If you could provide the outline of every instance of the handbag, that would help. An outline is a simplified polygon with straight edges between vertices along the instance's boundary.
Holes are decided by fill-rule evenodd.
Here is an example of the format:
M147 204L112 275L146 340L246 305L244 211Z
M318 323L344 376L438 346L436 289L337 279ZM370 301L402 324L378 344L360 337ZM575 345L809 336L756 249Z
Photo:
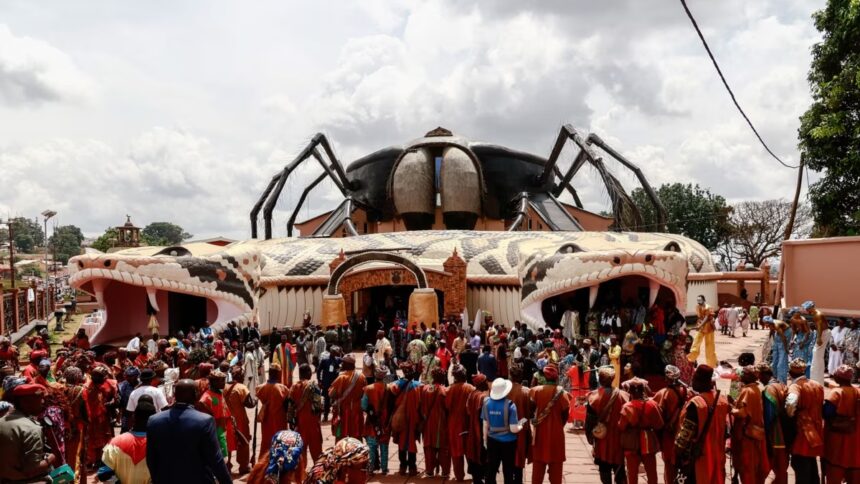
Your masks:
M748 423L744 428L744 436L757 441L765 440L765 431L764 427L757 425Z
M619 392L618 390L614 390L606 406L601 411L598 421L592 431L592 436L596 439L601 440L607 437L608 429L606 422Z

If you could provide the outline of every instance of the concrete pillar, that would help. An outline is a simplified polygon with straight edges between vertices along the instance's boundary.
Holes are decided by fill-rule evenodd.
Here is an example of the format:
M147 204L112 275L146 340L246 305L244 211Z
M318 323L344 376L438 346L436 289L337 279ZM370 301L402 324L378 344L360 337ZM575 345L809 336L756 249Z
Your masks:
M320 323L323 327L339 326L346 321L346 308L344 299L341 294L333 295L327 295L329 294L323 296L322 305L322 313Z
M408 320L410 323L415 322L419 323L424 322L427 327L431 327L434 323L439 323L438 306L438 301L436 293L433 288L418 288L412 291L409 301Z

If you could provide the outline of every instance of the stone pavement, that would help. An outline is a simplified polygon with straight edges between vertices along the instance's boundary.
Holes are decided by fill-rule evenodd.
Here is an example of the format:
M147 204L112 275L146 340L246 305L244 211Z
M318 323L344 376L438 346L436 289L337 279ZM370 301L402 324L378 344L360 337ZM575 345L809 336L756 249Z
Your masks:
M599 483L599 473L591 457L591 448L587 442L584 433L580 432L575 433L565 432L565 443L567 460L563 468L564 479L566 483ZM740 337L732 338L717 333L716 338L716 350L718 358L735 364L738 355L743 352L754 352L758 362L761 347L767 335L767 330L752 330L746 338ZM402 477L396 474L398 468L397 449L396 444L389 447L389 469L394 471L395 475L381 476L371 476L368 482L377 483L431 483L444 482L441 478ZM329 423L323 423L324 448L331 446L334 442ZM417 458L419 472L424 469L423 451L419 450ZM531 465L527 465L524 474L524 483L531 483ZM729 380L722 380L718 384L723 391L728 392ZM662 460L658 458L658 474L662 483ZM640 482L645 482L644 470L640 468ZM245 482L241 477L236 482ZM360 366L361 357L356 359ZM250 411L251 418L253 422L253 412ZM501 482L501 476L497 479Z

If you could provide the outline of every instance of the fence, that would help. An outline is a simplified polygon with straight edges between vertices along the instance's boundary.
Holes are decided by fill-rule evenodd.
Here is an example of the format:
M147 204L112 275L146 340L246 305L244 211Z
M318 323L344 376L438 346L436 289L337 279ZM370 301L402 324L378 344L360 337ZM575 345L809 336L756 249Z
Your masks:
M45 314L46 300L46 294L44 290L33 285L29 287L6 289L0 285L0 324L0 334L4 335L15 332L37 319L46 320L50 317L54 309L54 299L55 287L49 287L47 292L48 314Z

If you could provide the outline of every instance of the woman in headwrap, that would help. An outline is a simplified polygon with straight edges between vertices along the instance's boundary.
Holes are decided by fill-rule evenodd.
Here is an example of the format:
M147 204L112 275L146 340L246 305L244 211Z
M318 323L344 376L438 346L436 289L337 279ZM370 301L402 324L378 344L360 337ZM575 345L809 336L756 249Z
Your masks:
M363 484L367 482L367 467L369 460L369 450L366 444L355 438L345 437L339 441L332 447L323 452L319 459L309 471L303 484Z
M76 472L87 417L84 393L85 388L84 383L83 372L77 366L70 366L65 369L63 375L65 382L64 391L69 411L65 442L65 462Z
M304 445L302 438L298 432L287 430L283 430L276 433L272 439L268 454L263 453L249 475L247 484L301 484L306 478L306 457L303 451Z

